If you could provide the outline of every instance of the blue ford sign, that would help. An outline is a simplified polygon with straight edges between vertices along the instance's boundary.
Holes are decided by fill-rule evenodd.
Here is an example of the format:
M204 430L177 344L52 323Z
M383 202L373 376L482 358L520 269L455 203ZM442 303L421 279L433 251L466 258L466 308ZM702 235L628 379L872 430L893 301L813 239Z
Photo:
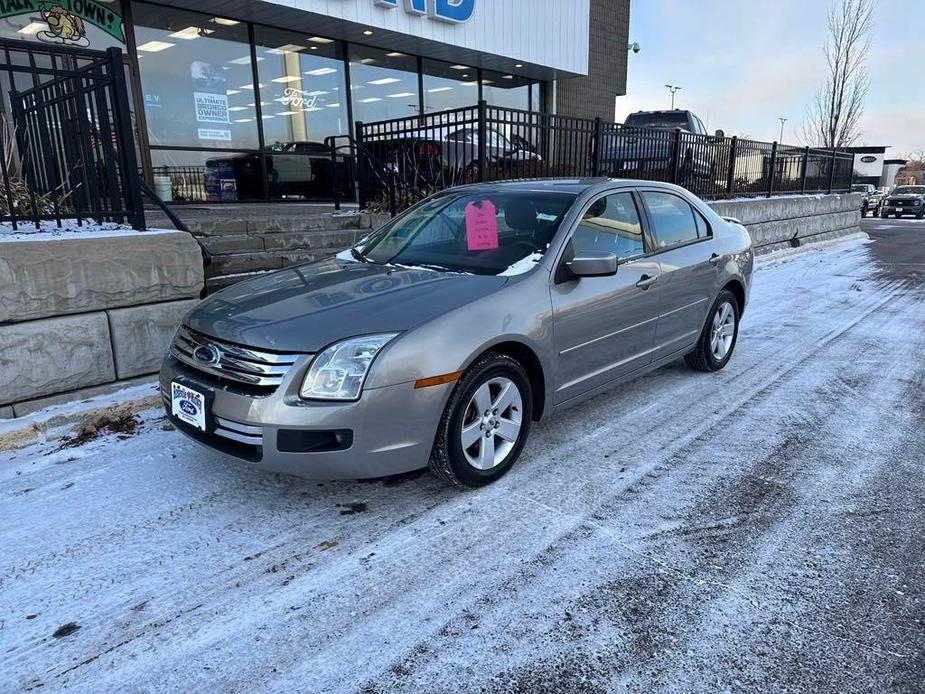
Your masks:
M429 18L450 23L464 23L472 17L475 7L476 0L374 0L375 5L389 9L396 9L400 2L408 14L427 15Z

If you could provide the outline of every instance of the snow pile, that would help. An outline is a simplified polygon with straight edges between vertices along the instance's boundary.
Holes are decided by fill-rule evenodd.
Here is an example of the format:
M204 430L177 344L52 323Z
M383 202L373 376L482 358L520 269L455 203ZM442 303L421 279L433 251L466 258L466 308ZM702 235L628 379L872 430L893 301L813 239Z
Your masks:
M34 222L18 221L15 230L11 222L0 222L0 241L9 240L22 240L27 239L44 240L60 237L72 238L83 236L94 236L108 232L117 232L122 233L135 231L130 225L111 222L98 222L91 218L81 219L70 218L62 219L59 223L53 220L41 220L37 227Z

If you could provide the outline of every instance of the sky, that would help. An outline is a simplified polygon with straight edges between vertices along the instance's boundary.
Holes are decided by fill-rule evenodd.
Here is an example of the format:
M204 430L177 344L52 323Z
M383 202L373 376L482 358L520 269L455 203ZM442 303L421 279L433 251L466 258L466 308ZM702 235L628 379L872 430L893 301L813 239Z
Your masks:
M780 116L785 118L783 143L802 144L800 133L806 108L812 101L815 89L824 82L827 0L631 0L630 41L641 43L641 53L629 53L627 96L617 97L616 118L621 122L632 111L670 108L670 97L665 83L683 87L676 95L676 108L688 108L701 117L708 129L768 141L780 139ZM925 74L922 70L925 0L877 0L868 66L871 82L857 145L889 145L887 157L900 157L911 151L925 150Z

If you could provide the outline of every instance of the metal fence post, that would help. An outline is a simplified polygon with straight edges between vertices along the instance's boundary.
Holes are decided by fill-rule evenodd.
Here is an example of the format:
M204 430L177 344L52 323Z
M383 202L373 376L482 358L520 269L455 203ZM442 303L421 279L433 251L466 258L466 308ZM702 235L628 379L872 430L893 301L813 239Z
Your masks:
M733 136L730 142L730 146L728 152L729 156L729 160L727 172L726 189L727 197L732 197L734 185L734 177L736 164L738 136Z
M478 100L478 122L477 126L478 130L478 182L485 182L485 168L487 153L487 102L484 100Z
M776 173L778 143L776 141L772 143L771 158L769 168L769 176L767 196L768 198L772 197L774 189L774 180Z
M832 156L830 166L829 178L828 187L828 194L832 193L834 183L835 167L836 161L837 151L833 146L832 151Z
M393 218L397 215L397 209L395 193L395 171L390 167L388 171L389 200L390 208L390 217Z
M365 190L365 175L366 163L362 154L363 144L363 129L364 125L362 121L356 121L355 126L356 154L357 169L356 180L356 189L358 208L362 210L366 208Z
M671 178L670 182L676 185L679 183L680 173L680 158L681 136L681 129L676 127L671 136L671 144L672 148L671 157Z
M121 155L123 193L132 225L135 229L142 230L146 228L139 173L135 150L133 129L131 120L127 88L121 50L115 47L107 49L113 78L114 94L113 115L117 132L119 150Z
M331 170L332 192L334 200L334 206L336 211L340 211L341 207L339 189L338 190L337 163L336 159L337 153L336 139L332 136L325 139L326 143L330 143L329 145L331 153Z
M810 149L808 145L804 149L802 165L801 180L801 194L806 194L806 185L808 170L808 164Z
M599 116L594 119L594 129L592 143L592 177L598 177L601 175L602 145L602 120Z

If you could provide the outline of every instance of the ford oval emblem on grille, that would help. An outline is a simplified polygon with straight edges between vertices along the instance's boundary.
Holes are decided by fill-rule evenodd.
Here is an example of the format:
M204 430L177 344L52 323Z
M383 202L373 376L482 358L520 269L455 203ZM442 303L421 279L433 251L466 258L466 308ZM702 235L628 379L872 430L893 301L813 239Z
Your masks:
M196 361L204 365L211 366L216 366L221 362L222 356L221 350L216 346L212 344L198 345L193 352L193 356Z
M864 156L860 158L860 161L864 163L874 163L877 159L876 157L868 155L869 156Z

